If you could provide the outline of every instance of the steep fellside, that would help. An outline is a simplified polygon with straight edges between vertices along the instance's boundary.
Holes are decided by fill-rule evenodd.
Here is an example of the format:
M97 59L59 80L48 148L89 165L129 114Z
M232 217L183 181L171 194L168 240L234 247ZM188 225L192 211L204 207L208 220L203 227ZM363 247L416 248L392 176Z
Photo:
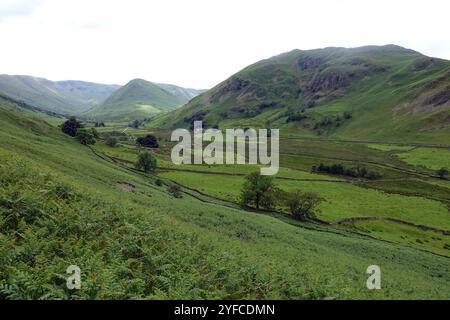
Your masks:
M318 137L331 137L353 139L444 143L450 141L450 61L427 57L417 52L394 45L382 46L370 46L350 49L342 48L329 48L305 51L295 50L251 65L193 100L181 109L157 119L157 123L166 127L188 127L196 120L203 120L207 126L280 127L285 134Z

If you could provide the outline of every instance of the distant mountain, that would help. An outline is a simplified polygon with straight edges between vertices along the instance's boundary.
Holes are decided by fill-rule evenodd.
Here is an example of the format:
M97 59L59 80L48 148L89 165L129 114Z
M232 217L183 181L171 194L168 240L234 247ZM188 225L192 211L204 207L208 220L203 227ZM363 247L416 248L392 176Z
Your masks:
M86 113L86 116L99 119L107 119L128 120L144 118L163 112L174 110L180 107L194 97L203 91L198 90L181 88L177 86L168 84L158 84L140 79L134 79L111 95L103 104Z
M0 93L14 99L47 111L68 114L78 114L86 111L104 102L113 92L117 90L121 86L115 85L108 85L79 81L60 81L54 82L46 79L28 76L22 76L0 75Z
M200 89L185 88L170 84L154 83L158 86L174 95L178 96L182 98L187 102L193 98L207 91L208 90Z
M179 110L157 117L155 123L171 128L190 127L195 120L203 120L207 126L234 127L256 127L281 128L283 134L317 137L327 137L397 141L449 142L450 138L450 61L425 56L415 51L392 45L354 48L329 48L305 51L295 50L258 62L244 69L210 90L195 98Z

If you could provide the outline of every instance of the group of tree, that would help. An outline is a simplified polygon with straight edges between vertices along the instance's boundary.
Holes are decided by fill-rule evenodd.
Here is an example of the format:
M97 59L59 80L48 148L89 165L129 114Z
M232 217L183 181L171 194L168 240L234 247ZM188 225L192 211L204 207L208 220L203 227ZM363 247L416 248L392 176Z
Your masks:
M94 125L96 128L105 127L105 123L100 121L97 121L97 123L96 121Z
M142 126L144 126L150 121L148 120L150 119L146 118L142 120L135 120L131 121L128 125L128 127L137 129Z
M347 167L341 164L326 165L320 162L320 166L312 166L312 172L317 173L326 173L330 174L347 176L355 178L363 178L371 180L381 179L382 175L381 173L367 169L365 166L358 165L353 167Z
M333 128L337 128L341 126L343 122L352 119L353 116L351 112L345 112L341 115L339 115L339 114L334 117L327 116L319 121L314 125L314 130L320 131L321 130L329 130Z
M74 117L70 117L67 121L62 124L61 128L62 132L72 137L75 137L80 143L84 145L88 145L95 144L97 139L99 138L98 132L93 128L90 130L85 129L81 122L80 122Z
M275 185L273 177L261 175L260 172L254 172L246 176L244 184L241 193L241 203L244 205L251 206L257 209L263 208L268 209L273 209L277 204L287 208L294 218L302 220L315 218L319 211L318 206L324 200L314 193L297 190L286 192L280 189Z
M136 139L136 144L143 147L152 148L158 148L159 146L158 141L156 137L152 135L147 135L144 137L140 137Z
M308 118L308 116L304 113L294 113L289 115L286 121L287 123L294 122L299 122Z

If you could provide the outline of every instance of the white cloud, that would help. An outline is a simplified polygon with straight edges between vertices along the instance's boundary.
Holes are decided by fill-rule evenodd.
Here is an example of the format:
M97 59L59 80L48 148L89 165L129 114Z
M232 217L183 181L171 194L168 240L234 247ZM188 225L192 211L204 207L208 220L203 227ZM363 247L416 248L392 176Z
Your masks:
M135 77L199 88L211 87L247 65L267 57L296 48L303 49L331 46L353 46L394 43L414 49L428 55L450 59L450 35L448 25L449 2L445 0L409 1L316 0L312 1L284 0L63 0L22 1L1 0L0 17L9 17L0 22L0 37L2 44L0 55L0 73L29 74L56 79L78 79L108 83L124 83Z

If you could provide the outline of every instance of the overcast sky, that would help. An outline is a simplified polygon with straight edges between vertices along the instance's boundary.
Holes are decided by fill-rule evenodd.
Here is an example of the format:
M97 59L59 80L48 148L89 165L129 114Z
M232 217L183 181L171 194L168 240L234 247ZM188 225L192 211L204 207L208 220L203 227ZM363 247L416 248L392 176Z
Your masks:
M370 1L358 0L185 0L0 0L0 74L25 74L57 80L74 79L105 83L124 84L134 78L143 78L151 81L170 83L192 88L210 88L251 63L295 48L309 49L333 46L352 47L371 44L380 45L393 43L419 51L427 55L450 59L450 0L374 0Z

